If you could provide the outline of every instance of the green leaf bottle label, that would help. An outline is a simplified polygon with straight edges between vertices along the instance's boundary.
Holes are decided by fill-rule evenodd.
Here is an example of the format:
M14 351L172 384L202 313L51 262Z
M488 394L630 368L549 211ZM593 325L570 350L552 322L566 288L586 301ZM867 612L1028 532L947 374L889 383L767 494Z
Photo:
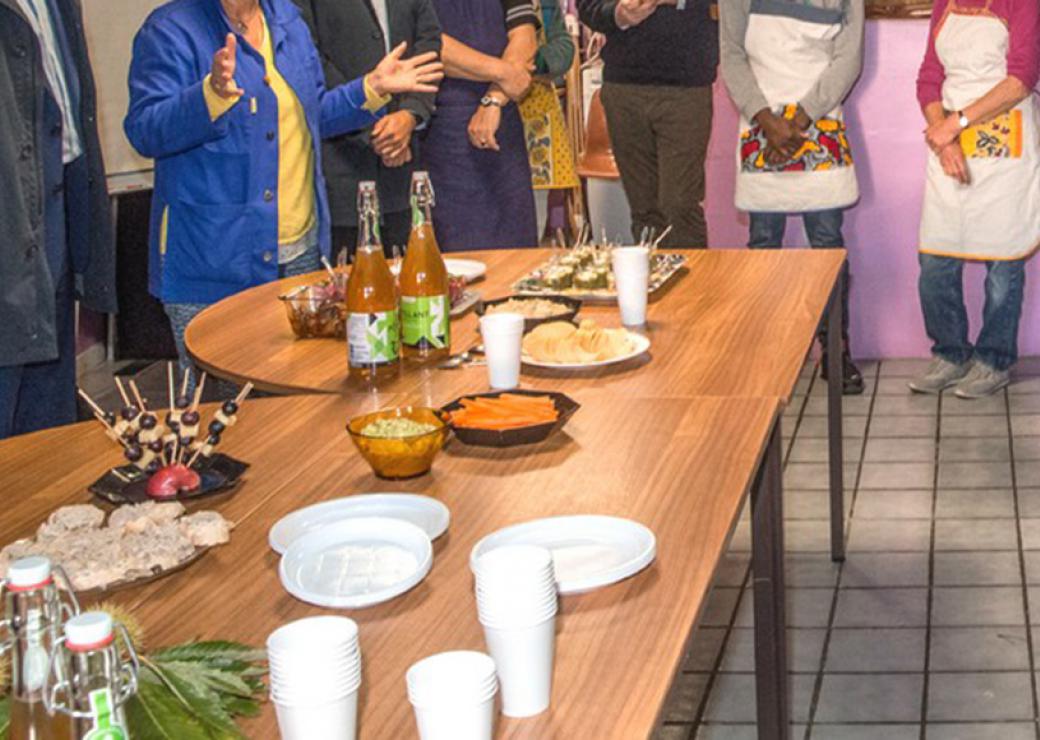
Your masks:
M402 341L407 347L422 349L441 349L450 346L450 313L448 296L443 294L434 296L401 296Z
M128 734L125 728L117 716L111 689L104 688L89 692L89 696L92 718L92 728L83 736L83 740L128 740Z
M349 362L350 367L363 367L393 363L399 359L400 349L400 326L398 310L366 313L350 313L347 319L347 331Z

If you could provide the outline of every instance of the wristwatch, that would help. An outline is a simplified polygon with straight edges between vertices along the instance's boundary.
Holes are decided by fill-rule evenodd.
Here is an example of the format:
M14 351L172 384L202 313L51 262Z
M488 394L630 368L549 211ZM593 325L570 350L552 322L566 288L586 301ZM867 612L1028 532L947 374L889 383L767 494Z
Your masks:
M958 124L962 130L966 129L970 127L970 120L963 111L956 111L956 115L958 116Z
M485 95L480 101L480 107L490 107L492 106L500 108L504 108L505 103L494 97L490 95Z

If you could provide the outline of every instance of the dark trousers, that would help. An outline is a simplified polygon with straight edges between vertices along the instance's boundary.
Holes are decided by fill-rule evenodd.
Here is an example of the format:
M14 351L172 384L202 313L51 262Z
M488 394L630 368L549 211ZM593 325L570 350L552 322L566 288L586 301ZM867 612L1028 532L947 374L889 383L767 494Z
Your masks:
M927 334L933 342L933 354L954 363L961 364L975 357L983 363L997 370L1008 370L1018 360L1017 340L1025 287L1025 260L986 261L985 299L982 328L974 347L969 339L969 323L963 295L963 259L923 254L919 255L920 268L919 291Z
M841 248L845 246L842 230L843 220L843 209L831 209L802 213L803 222L807 237L812 248ZM782 247L788 214L771 212L753 212L749 214L750 220L750 233L748 246L753 249L772 248ZM843 338L847 350L849 342L849 295L851 278L847 259L843 266L843 288L842 292L843 316ZM819 334L820 340L826 350L826 322L822 322Z
M639 240L644 228L653 229L659 234L670 225L674 229L661 245L667 248L704 248L708 246L707 226L703 206L705 194L705 161L711 128L713 107L711 87L678 87L604 83L601 94L613 151L631 211L633 239Z
M384 248L384 254L389 259L392 255L392 247L397 246L403 249L407 245L411 229L411 212L406 210L397 212L382 214L381 237ZM332 230L332 263L336 264L339 257L342 253L348 254L352 257L356 250L359 230L356 226L334 226Z
M77 419L76 386L76 347L74 317L74 300L71 274L66 270L56 288L56 323L59 355L54 361L0 367L0 439L62 425L74 423Z

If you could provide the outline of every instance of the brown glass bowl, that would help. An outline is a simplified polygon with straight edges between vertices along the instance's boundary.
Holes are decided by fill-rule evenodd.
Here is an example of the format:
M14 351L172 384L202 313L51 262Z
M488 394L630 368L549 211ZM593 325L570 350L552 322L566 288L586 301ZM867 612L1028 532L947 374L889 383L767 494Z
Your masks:
M429 472L436 456L444 446L450 432L445 414L440 410L422 407L400 407L366 414L350 420L347 429L353 442L378 477L388 479L399 479L415 477ZM365 436L360 431L374 421L392 418L407 418L418 422L436 425L436 429L414 436L391 438Z
M343 292L333 293L329 286L329 281L315 285L303 286L279 297L285 308L290 325L297 338L332 338L345 339L346 327L347 310L345 301L340 298Z

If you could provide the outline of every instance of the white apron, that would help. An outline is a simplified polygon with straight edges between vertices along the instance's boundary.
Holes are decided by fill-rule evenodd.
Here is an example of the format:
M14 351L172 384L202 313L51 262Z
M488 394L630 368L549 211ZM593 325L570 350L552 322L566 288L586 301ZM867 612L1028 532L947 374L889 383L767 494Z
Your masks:
M860 197L840 105L809 129L811 139L792 160L779 168L767 166L763 156L764 138L759 129L741 116L737 158L736 207L746 211L795 213L847 207ZM756 12L756 5L753 1L745 37L745 48L752 71L771 109L778 113L786 108L793 114L794 107L809 91L830 63L833 40L842 30L842 12L836 10L834 23L812 22L795 18Z
M929 151L920 236L920 251L929 254L979 260L1012 260L1028 256L1040 242L1040 130L1036 96L1032 94L1007 115L965 131L961 138L971 182L964 186L944 173L938 156ZM961 9L953 2L935 40L937 54L945 69L946 78L943 87L943 104L947 111L962 111L1006 78L1009 32L1003 20L989 12L989 4L983 9Z

